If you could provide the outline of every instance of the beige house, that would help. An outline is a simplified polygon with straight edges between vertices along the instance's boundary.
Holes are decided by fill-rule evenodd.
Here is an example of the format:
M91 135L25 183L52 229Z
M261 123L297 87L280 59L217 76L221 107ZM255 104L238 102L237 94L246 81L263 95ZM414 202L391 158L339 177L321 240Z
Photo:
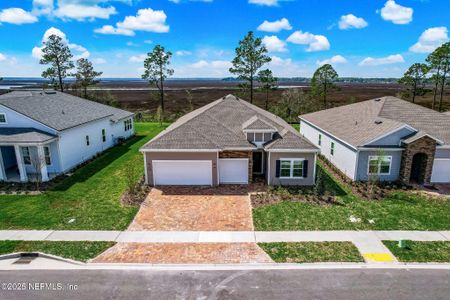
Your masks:
M144 156L146 183L153 186L164 185L206 185L215 186L221 184L247 184L258 178L264 179L267 184L274 185L313 185L315 180L315 165L318 148L302 136L298 132L282 119L260 108L232 95L229 95L220 99L183 116L140 149Z

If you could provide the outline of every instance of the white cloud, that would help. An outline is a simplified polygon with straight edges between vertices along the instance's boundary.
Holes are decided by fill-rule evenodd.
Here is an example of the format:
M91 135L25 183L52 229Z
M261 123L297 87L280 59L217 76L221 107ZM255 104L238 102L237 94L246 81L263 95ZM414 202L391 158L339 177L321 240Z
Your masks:
M423 32L419 38L418 42L409 48L410 51L418 53L430 53L434 51L438 47L449 40L448 33L448 29L445 27L435 27L427 29Z
M321 35L315 35L308 32L296 31L288 37L287 41L295 44L308 45L307 52L314 52L328 50L330 49L330 44L328 40L325 36Z
M320 61L321 60L316 61L316 64L322 66L320 65L329 64L334 65L338 64L342 64L347 63L347 59L344 57L340 55L336 55L332 57L331 58Z
M154 42L151 40L144 40L144 43L147 44L151 44Z
M54 11L54 15L62 19L74 19L79 21L83 21L87 19L92 20L97 19L95 18L102 19L109 19L111 15L117 14L116 8L112 6L106 7L101 7L97 5L91 5L69 4L59 5L58 9Z
M257 30L261 31L270 32L279 32L282 30L291 30L292 28L287 18L283 18L281 19L276 21L270 22L266 20L263 23L258 26Z
M356 17L356 16L352 14L349 14L341 16L339 23L339 28L343 30L353 28L360 29L368 26L368 24L364 19L360 17Z
M17 25L34 23L38 21L38 18L30 13L20 8L8 8L0 11L0 23L9 23Z
M393 0L388 0L383 7L380 12L383 19L387 21L390 21L395 24L407 24L411 22L413 18L413 9L411 8L402 6L398 4Z
M97 65L101 64L105 64L108 62L103 58L97 58L93 60L94 65L95 64L99 64Z
M359 64L361 66L374 66L390 64L401 63L405 62L403 56L399 54L394 54L396 55L390 55L386 57L376 58L368 57L362 60Z
M34 15L50 15L53 11L54 7L54 3L53 0L33 0L33 9L32 11Z
M175 66L175 72L177 76L196 77L221 77L230 76L229 69L231 66L231 62L227 60L214 60L210 61L204 60L200 60L191 64Z
M248 3L253 4L264 6L277 6L278 4L278 0L249 0Z
M278 37L274 35L272 36L265 36L262 40L262 42L266 47L269 52L285 52L287 51L286 47L286 43L278 38Z
M1 53L0 54L0 61L5 61L7 59L6 55L5 55Z
M140 55L135 55L130 57L129 60L131 62L140 63L144 62L145 58L146 60L147 54L138 54Z
M126 16L122 22L117 22L115 27L110 25L106 25L101 28L95 30L95 32L103 34L109 34L124 35L131 36L135 34L135 31L141 31L163 33L169 32L170 27L166 23L167 15L161 10L154 10L150 8L138 10L137 15L135 16Z
M90 52L84 47L80 45L72 43L70 43L65 33L58 29L59 28L51 27L44 34L42 39L42 43L47 41L51 35L55 35L59 36L62 40L62 42L68 46L74 55L74 59L76 60L82 58L87 58L90 56ZM41 59L43 54L42 49L43 49L43 45L40 47L37 46L32 49L32 56L37 59Z
M178 56L188 56L192 55L192 52L185 50L179 50L174 53Z
M103 27L95 29L94 32L102 34L111 35L118 35L133 36L135 35L134 31L126 29L120 28L116 28L110 25L104 25Z

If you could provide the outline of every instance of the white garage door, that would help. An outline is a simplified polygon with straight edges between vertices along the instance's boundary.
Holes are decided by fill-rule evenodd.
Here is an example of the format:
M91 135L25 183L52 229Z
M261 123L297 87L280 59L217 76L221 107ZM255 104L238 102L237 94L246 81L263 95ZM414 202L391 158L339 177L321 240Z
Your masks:
M219 182L222 184L248 184L248 159L219 159Z
M450 159L435 159L434 162L431 180L431 182L436 183L449 183L450 181Z
M154 185L212 185L212 161L188 160L152 160Z

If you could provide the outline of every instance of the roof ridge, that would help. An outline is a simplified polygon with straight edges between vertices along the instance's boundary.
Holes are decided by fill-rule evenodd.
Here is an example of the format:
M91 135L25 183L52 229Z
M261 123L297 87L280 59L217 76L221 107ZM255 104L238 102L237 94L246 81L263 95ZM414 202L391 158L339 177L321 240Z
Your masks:
M168 127L153 138L151 141L154 141L159 139L168 133L187 123L205 112L220 103L226 98L224 97L221 98L216 100L206 105L188 113L188 114L184 115L178 119ZM198 112L195 115L194 112ZM186 119L187 120L182 120L182 119ZM187 117L192 116L189 118Z

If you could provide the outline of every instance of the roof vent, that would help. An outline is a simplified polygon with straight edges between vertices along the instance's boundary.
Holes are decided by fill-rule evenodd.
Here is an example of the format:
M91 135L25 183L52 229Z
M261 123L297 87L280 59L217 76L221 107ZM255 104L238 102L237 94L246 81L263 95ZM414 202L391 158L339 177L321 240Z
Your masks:
M47 90L46 92L45 90L45 94L51 95L52 94L56 94L56 91Z
M62 112L63 116L65 113L63 109Z
M376 102L380 102L381 100L381 98L377 98L373 100Z
M375 120L375 124L377 124L378 125L383 123L383 121L381 120Z

